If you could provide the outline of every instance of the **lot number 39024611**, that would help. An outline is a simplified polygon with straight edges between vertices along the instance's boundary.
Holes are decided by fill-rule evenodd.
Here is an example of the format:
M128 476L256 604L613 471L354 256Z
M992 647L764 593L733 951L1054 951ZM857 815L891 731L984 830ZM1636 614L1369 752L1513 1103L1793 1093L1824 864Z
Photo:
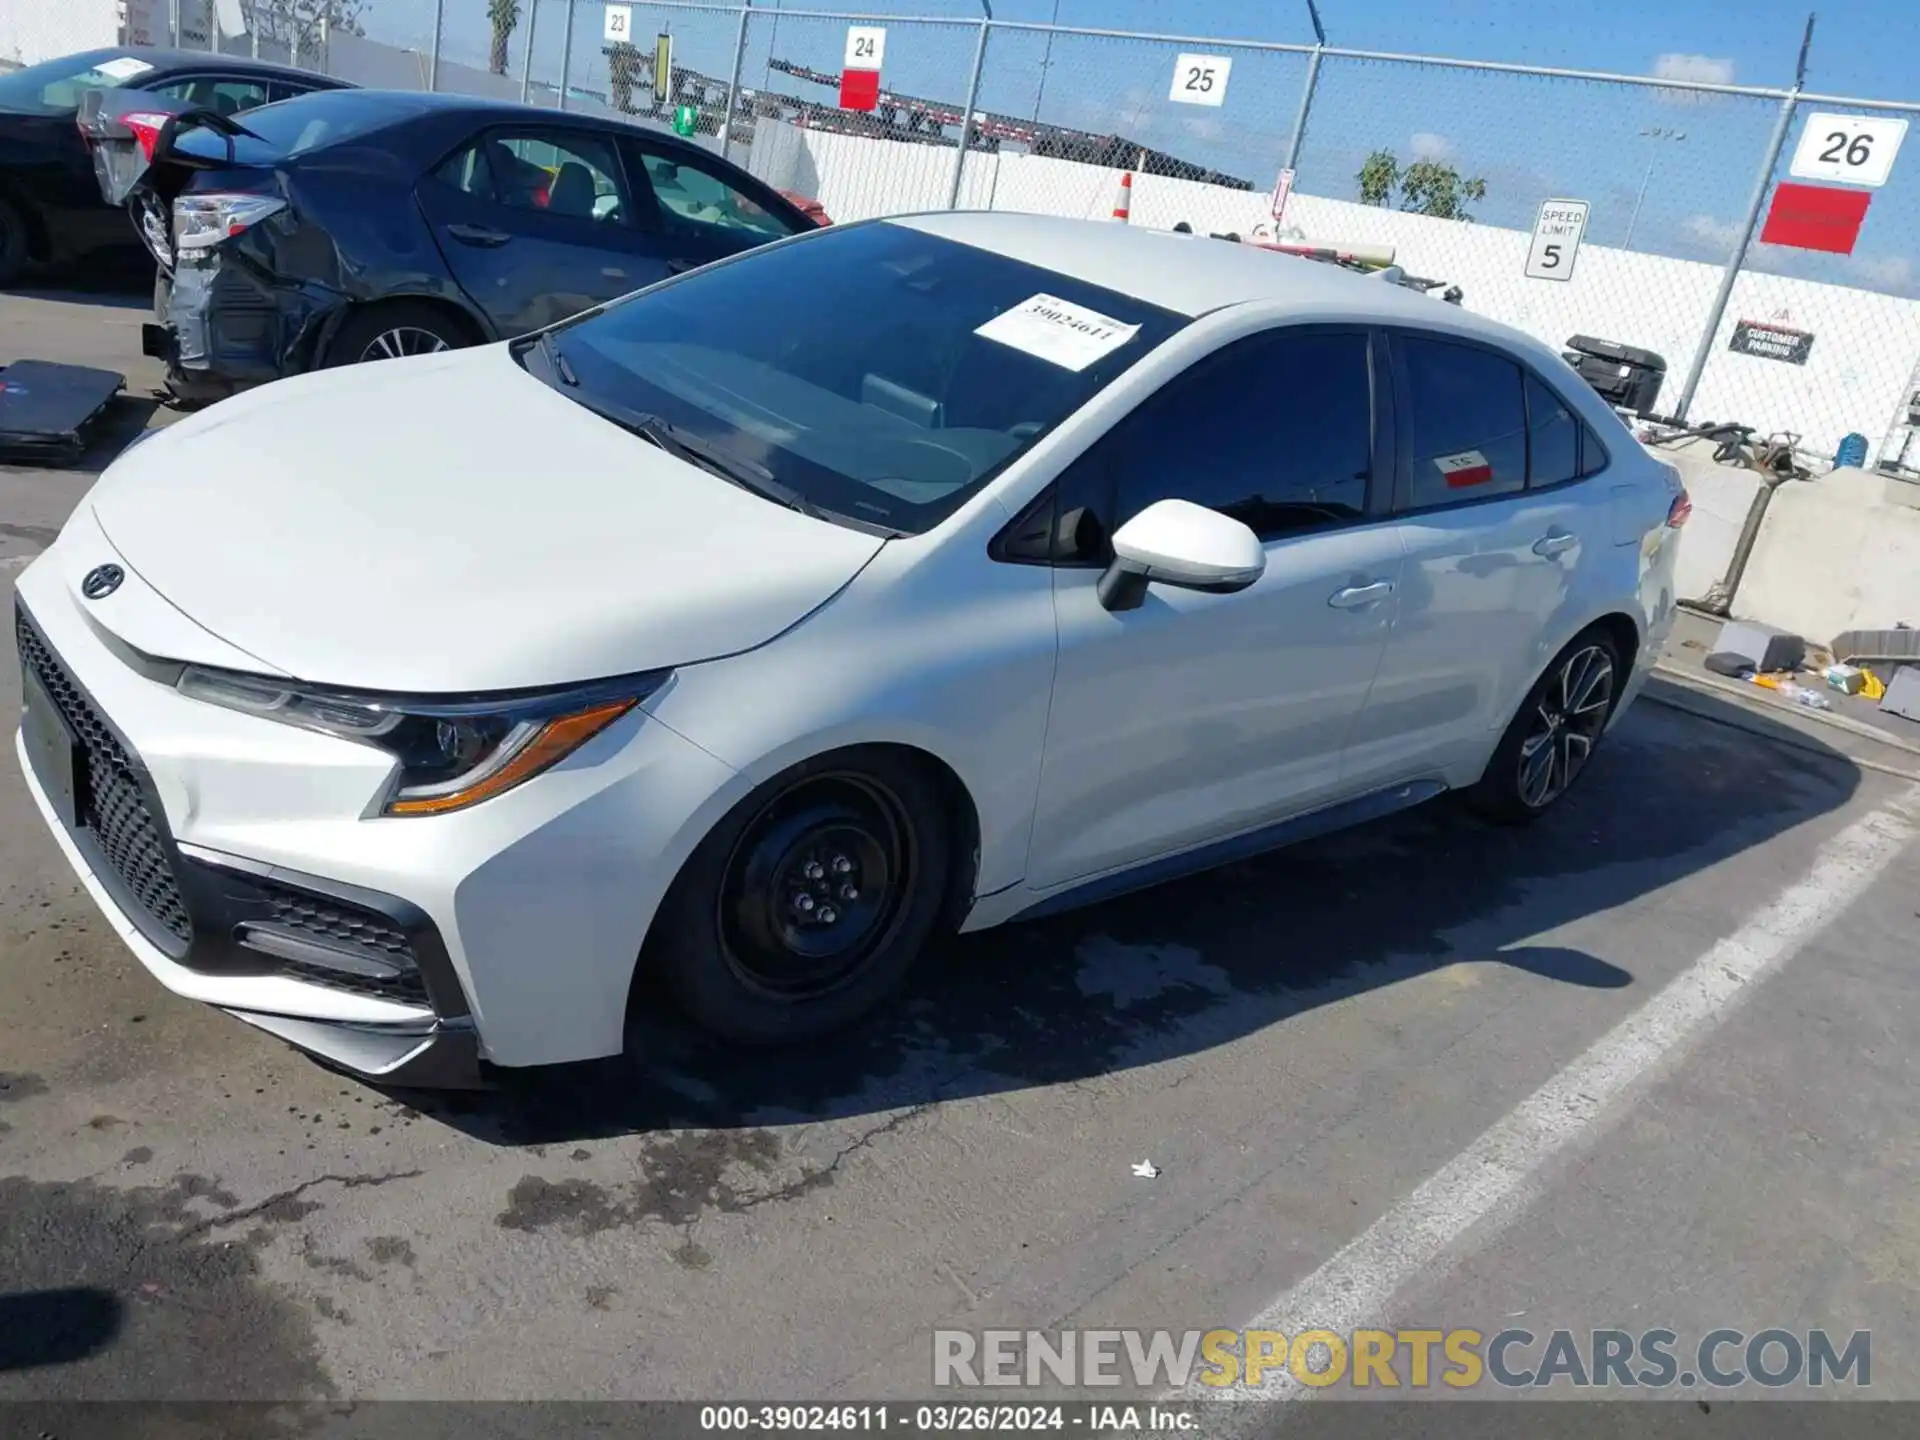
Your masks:
M1794 153L1789 172L1797 178L1824 180L1875 188L1885 184L1910 122L1903 118L1815 113L1808 118Z

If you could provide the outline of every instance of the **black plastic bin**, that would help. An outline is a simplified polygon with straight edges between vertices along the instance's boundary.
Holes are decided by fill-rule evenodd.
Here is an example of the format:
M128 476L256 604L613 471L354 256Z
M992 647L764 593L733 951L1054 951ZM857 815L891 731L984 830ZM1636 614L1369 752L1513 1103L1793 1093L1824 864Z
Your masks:
M1562 357L1608 402L1640 416L1654 415L1658 396L1667 372L1667 360L1654 352L1607 340L1577 334L1569 339Z

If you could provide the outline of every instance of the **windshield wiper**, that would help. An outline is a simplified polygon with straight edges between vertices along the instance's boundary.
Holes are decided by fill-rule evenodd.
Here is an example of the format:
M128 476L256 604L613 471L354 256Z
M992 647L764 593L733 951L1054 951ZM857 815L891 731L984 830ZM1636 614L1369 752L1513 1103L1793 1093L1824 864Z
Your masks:
M702 468L739 487L815 519L827 519L825 513L802 495L777 481L766 467L725 450L651 413L625 410L594 399L586 403L599 414L653 444L674 457Z
M552 338L552 332L543 330L538 337L538 346L543 358L557 377L570 388L578 388L579 381L571 366L558 349Z

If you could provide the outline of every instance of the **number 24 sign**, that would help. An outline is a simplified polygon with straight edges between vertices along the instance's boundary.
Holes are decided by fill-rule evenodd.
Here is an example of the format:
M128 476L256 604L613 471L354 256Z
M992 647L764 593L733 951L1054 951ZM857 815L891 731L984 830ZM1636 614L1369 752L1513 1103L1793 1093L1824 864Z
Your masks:
M1907 119L1818 113L1810 115L1794 153L1789 172L1794 176L1877 188L1885 184L1908 127Z
M1169 97L1172 102L1219 107L1224 103L1232 62L1230 57L1183 53L1178 56Z

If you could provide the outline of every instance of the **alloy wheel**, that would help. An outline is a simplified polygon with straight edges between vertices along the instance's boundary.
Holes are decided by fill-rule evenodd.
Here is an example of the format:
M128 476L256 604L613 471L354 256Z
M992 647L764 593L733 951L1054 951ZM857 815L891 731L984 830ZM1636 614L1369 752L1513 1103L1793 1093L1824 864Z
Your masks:
M399 326L380 332L364 348L359 358L360 362L366 362L443 352L452 348L444 338L430 330L412 326Z
M1587 761L1610 712L1614 696L1615 668L1612 656L1601 646L1591 645L1578 650L1564 662L1538 698L1532 724L1519 751L1519 796L1528 809L1541 810L1564 794Z
M901 921L913 883L912 831L896 796L867 776L843 774L816 777L774 799L746 828L731 854L719 895L719 931L726 962L739 979L763 993L789 1002L817 997L847 983L891 940Z

